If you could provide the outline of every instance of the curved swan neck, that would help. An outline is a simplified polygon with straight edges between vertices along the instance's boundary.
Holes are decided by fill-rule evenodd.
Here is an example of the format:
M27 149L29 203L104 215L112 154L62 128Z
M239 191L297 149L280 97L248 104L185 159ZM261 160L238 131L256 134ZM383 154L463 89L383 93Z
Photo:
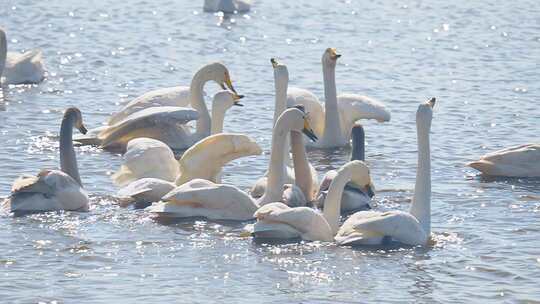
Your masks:
M82 186L77 163L75 152L73 146L72 138L72 134L73 126L75 122L75 117L68 115L63 118L61 125L60 136L60 160L61 170L70 176Z
M312 196L312 182L313 182L305 147L304 143L303 134L296 131L292 131L290 135L291 139L291 147L293 158L294 169L295 179L295 184L301 189L305 196L308 201L312 201L314 199Z
M353 127L352 134L352 144L351 161L355 160L359 160L364 161L365 159L365 135L363 127L359 125L357 125Z
M351 180L351 171L347 169L341 169L337 171L337 174L332 181L329 188L324 204L323 215L327 221L331 228L334 235L336 234L339 228L339 222L341 207L341 200L345 185Z
M430 208L431 192L430 153L430 149L429 128L417 123L418 149L418 163L414 194L410 210L410 212L420 223L427 235L430 236L431 224L431 212Z
M190 103L193 108L198 112L199 118L196 123L196 133L200 134L200 135L205 137L210 135L211 131L211 118L204 100L203 93L203 89L206 82L210 80L209 77L210 72L208 65L202 68L194 75L190 85Z
M325 106L325 124L324 129L323 138L327 140L339 140L342 136L337 100L337 94L335 78L335 66L323 62L323 78L324 84Z
M7 55L7 41L5 32L0 28L0 79L1 81L2 74L5 66Z

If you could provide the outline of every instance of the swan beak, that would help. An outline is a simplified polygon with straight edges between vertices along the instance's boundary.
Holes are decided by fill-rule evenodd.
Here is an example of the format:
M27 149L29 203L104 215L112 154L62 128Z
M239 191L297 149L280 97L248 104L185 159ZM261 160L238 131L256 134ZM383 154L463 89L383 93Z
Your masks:
M234 102L233 105L238 106L244 107L242 106L245 106L238 101L239 100L241 99L245 96L243 95L239 95L235 94L233 97Z
M316 142L318 139L314 132L311 128L306 118L304 121L304 127L302 131L308 138L314 142Z
M277 68L277 67L279 64L275 58L271 58L270 60L273 67L273 68Z
M367 194L371 199L375 194L375 190L374 185L370 183L366 188L367 188Z
M433 108L436 102L436 98L434 97L433 97L426 103L432 108Z
M78 129L84 136L87 132L87 129L86 128L82 123L78 128Z
M238 95L238 94L234 88L231 80L229 75L226 75L224 84L221 85L223 89L226 89L227 86L228 89ZM226 85L226 87L224 86Z

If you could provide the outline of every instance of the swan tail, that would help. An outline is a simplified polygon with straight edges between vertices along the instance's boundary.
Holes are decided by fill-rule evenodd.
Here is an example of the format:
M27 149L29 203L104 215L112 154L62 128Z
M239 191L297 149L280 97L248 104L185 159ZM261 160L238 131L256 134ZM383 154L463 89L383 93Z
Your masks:
M73 137L73 141L77 144L83 146L91 145L92 146L100 146L102 142L96 135L77 135Z

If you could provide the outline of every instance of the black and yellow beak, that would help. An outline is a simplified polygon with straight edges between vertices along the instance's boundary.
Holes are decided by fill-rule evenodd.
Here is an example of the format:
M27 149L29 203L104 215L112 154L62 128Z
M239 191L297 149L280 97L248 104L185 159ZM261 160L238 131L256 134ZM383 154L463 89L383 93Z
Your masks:
M82 134L86 134L87 132L87 131L86 127L82 124L78 127L78 129Z
M273 67L274 68L276 68L279 64L275 58L271 58L270 60Z
M221 83L220 85L223 90L229 89L231 91L238 95L232 84L232 82L230 78L229 74L226 74L224 83Z
M308 138L314 142L316 142L318 139L314 132L310 126L308 121L307 118L304 118L304 127L302 131Z
M336 60L342 56L341 54L338 54L336 49L335 48L331 48L330 50L330 54L332 59Z
M238 106L244 107L242 106L245 106L238 101L244 97L244 95L242 95L234 94L233 97L234 102L233 105Z
M426 103L432 108L433 108L436 102L436 98L434 97L433 97Z

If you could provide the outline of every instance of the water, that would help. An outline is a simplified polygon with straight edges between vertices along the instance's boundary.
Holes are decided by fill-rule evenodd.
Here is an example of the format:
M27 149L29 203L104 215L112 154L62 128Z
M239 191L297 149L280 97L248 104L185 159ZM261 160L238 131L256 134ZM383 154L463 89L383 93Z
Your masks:
M119 166L121 156L86 147L77 149L82 179L92 196L90 213L55 213L16 218L0 215L0 293L3 302L130 303L134 301L192 303L221 302L241 303L430 302L540 302L540 181L520 179L487 181L463 164L487 152L512 145L537 141L540 122L539 25L540 8L534 0L519 0L494 4L488 1L335 1L257 1L249 15L222 17L202 12L202 1L94 1L91 5L76 1L3 1L0 10L1 25L7 30L10 49L20 51L39 46L43 51L50 77L38 86L9 87L0 117L1 166L0 196L7 197L12 181L22 173L35 174L40 169L58 166L57 138L62 109L73 104L81 108L88 127L98 126L119 104L154 88L189 84L191 74L202 65L218 59L228 66L238 91L246 95L244 108L232 108L226 117L225 130L250 134L268 151L273 107L273 76L269 58L276 57L289 66L291 85L307 88L323 97L320 57L326 47L335 46L342 55L337 68L338 91L362 93L386 102L393 114L391 123L366 122L367 158L377 190L376 201L380 209L408 208L414 185L416 158L415 112L418 104L435 95L437 99L432 128L433 230L436 244L430 248L362 249L338 248L330 244L310 243L270 246L258 245L240 235L241 227L201 221L170 224L155 223L145 212L119 208L113 196L116 190L109 177ZM225 181L247 189L264 171L269 155L241 159L225 169ZM340 166L348 159L348 150L310 152L310 160L320 172ZM212 84L205 89L211 94L219 88Z

